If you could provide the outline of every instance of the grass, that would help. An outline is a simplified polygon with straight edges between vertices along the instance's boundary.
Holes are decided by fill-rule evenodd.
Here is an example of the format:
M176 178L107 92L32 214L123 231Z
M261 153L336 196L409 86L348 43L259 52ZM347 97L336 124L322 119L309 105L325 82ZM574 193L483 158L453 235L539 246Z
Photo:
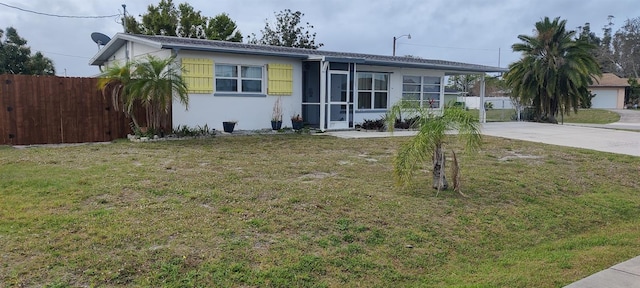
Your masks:
M616 122L620 120L620 114L611 111L600 109L580 109L577 114L572 112L568 115L564 115L564 122L569 123L574 123L597 124L607 124ZM560 121L561 117L558 117L558 121Z
M54 148L0 149L0 287L43 287L109 286L166 287L265 286L285 287L402 286L545 287L562 286L637 255L640 244L640 206L637 158L633 157L487 137L482 150L474 155L461 155L463 190L471 198L462 198L450 191L437 195L429 186L428 170L415 178L413 184L404 188L394 186L391 174L393 153L407 138L367 139L337 139L325 136L291 135L220 137L214 139L145 143L118 142L111 144Z
M581 109L576 113L572 112L568 115L564 115L564 122L569 123L599 124L607 124L616 122L620 120L620 115L612 111L600 109ZM516 109L488 109L486 112L487 122L500 122L513 121L511 117L515 117ZM471 109L467 112L476 117L479 117L479 110L475 109ZM559 115L557 118L560 123L562 118Z

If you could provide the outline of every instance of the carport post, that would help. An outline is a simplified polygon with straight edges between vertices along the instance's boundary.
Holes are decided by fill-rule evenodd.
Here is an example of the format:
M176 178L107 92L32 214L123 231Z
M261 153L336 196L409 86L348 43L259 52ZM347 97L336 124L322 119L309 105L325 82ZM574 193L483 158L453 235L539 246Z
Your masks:
M482 123L486 123L486 113L484 104L485 100L485 75L484 72L481 76L480 87L480 93L479 122Z

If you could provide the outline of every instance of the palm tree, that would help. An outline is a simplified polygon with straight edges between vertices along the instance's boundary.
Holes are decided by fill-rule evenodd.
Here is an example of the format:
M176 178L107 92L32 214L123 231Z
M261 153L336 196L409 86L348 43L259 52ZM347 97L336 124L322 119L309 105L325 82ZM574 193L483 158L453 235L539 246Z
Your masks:
M396 118L403 110L409 114L420 116L415 125L418 130L418 134L408 142L402 145L394 161L394 174L398 184L405 184L409 183L415 171L420 169L420 164L432 159L433 188L439 191L447 189L448 185L445 174L445 157L444 147L447 142L447 131L458 130L457 137L464 141L466 150L474 150L481 145L481 136L477 119L465 112L462 108L454 107L446 108L440 113L432 109L419 107L409 101L401 101L390 109L386 116L387 127L392 132ZM454 190L462 194L460 190L457 165L457 159L454 152Z
M129 91L129 85L131 81L131 77L133 64L130 62L126 62L123 66L118 63L115 63L100 74L97 85L99 90L101 90L104 97L106 97L109 93L112 100L112 104L116 111L123 111L127 116L131 118L136 128L139 129L139 125L133 114L132 115L134 99L131 99Z
M134 106L138 103L145 107L147 124L155 132L162 127L164 117L169 110L172 101L174 97L186 107L188 107L188 89L186 83L181 75L182 69L174 63L175 57L162 59L149 55L145 60L113 66L102 73L98 82L98 87L104 93L111 92L114 107L120 107L127 114L131 116L136 128L140 128L133 114Z
M182 70L174 61L174 57L162 59L149 55L145 61L139 61L135 62L134 80L130 83L129 91L132 99L139 100L146 109L146 116L149 127L155 131L163 126L162 120L171 106L171 101L175 98L186 107L188 107L188 89L186 83L181 75Z
M517 43L511 46L514 52L522 52L522 58L518 61L511 64L505 76L506 83L512 88L512 93L524 103L532 103L538 115L538 120L546 120L553 123L557 123L556 117L560 111L561 115L570 113L572 109L576 114L582 99L589 94L587 87L593 83L594 75L601 75L599 66L591 51L596 48L584 40L574 40L576 31L567 31L565 27L566 21L555 18L552 22L547 16L541 21L537 22L534 36L521 35L517 37L524 43Z

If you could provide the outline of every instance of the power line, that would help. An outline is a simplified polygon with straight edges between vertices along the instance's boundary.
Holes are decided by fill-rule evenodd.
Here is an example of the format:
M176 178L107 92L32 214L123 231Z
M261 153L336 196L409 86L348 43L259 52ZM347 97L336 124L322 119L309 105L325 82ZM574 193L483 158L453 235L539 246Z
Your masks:
M0 2L0 5L19 10L25 12L41 15L46 16L64 18L74 18L79 19L77 18L86 19L107 18L111 18L113 17L120 16L120 14L107 15L95 16L88 16L66 15L62 15L54 14L39 12L22 8L14 6L4 3Z
M435 48L449 49L468 50L488 51L495 51L500 48L497 48L492 49L486 48L480 48L460 47L440 46L427 45L423 44L418 44L406 42L401 42L403 43L398 43L398 44L414 46L428 47Z
M64 54L55 52L43 51L37 51L43 53L56 55L68 57L84 59L91 59L91 57L80 56L74 55Z

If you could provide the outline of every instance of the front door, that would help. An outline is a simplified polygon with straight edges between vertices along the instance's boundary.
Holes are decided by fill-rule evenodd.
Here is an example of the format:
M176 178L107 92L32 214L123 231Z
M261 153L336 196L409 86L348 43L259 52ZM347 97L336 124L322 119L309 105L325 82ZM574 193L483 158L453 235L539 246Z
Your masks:
M349 73L345 71L346 72L330 71L329 91L330 95L329 96L328 108L329 122L328 129L349 129L350 116L349 97L350 93L349 88Z

